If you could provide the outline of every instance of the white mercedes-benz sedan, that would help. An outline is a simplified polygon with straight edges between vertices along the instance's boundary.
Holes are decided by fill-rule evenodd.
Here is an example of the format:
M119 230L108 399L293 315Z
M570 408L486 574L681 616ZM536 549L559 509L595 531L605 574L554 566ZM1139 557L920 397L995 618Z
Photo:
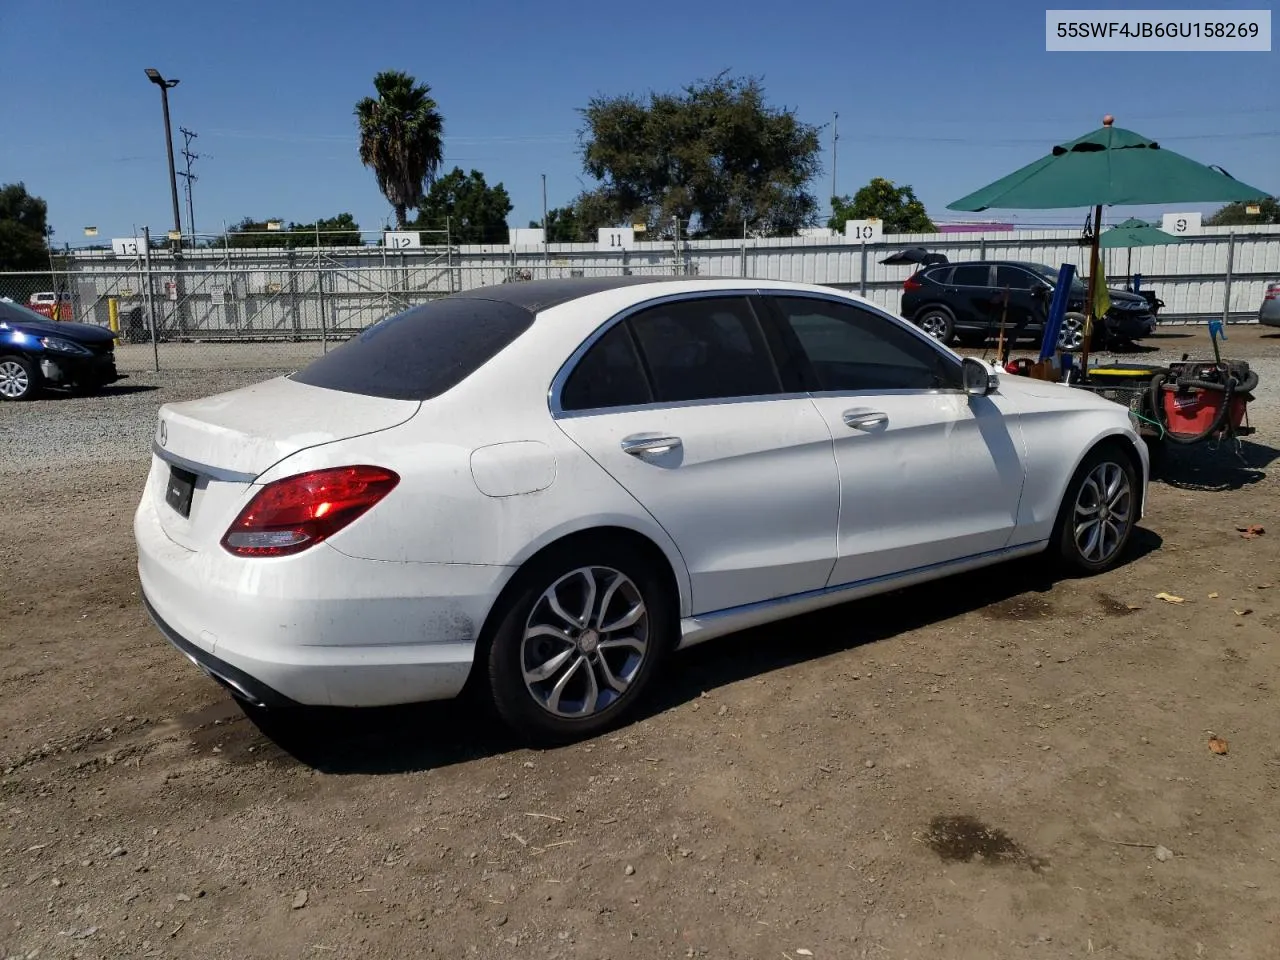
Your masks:
M963 359L905 322L852 295L822 286L748 280L613 277L509 283L441 298L386 319L291 376L160 410L150 474L134 519L145 608L169 641L239 698L256 706L375 706L453 697L465 688L482 691L515 730L547 741L590 735L626 715L677 648L828 605L1047 550L1078 572L1100 572L1117 562L1142 511L1148 478L1148 456L1125 408L1081 389L998 373L977 359Z

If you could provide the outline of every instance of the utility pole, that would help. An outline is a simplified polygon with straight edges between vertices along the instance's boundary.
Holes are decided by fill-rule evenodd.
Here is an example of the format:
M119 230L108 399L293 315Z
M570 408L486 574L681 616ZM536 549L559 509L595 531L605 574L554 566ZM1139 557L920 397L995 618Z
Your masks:
M180 237L172 242L175 253L181 249L181 228L180 209L177 190L168 101L168 90L176 86L180 82L177 78L166 80L155 68L147 68L144 72L150 81L160 87L164 123L168 164L169 170L174 223L174 232Z
M184 178L188 219L188 228L193 238L193 244L196 231L193 208L193 183L199 179L192 171L192 162L199 159L203 156L190 150L192 140L196 139L198 135L184 127L180 127L180 131L184 138L184 143L182 154L185 160L186 171L176 174Z
M832 215L835 216L835 201L837 185L838 143L839 138L838 131L838 112L834 112L833 117L832 163L832 185L831 189L832 207Z

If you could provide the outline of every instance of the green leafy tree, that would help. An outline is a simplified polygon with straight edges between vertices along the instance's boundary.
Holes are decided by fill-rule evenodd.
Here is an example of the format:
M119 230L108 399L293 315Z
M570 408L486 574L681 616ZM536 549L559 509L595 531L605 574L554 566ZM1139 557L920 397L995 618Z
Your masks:
M0 271L17 271L48 270L50 263L48 246L47 205L44 200L28 193L22 182L0 186Z
M756 78L735 78L723 73L708 81L698 81L679 92L594 98L582 112L586 122L580 136L584 170L599 182L599 188L582 195L574 206L607 224L645 223L650 234L667 235L677 217L683 234L699 237L740 237L745 219L763 233L790 236L816 220L817 202L806 186L820 170L818 128L800 121L793 111L768 105L762 83Z
M267 230L268 220L259 220L249 217L244 218L229 229L225 240L213 245L240 249L251 248L315 248L317 244L317 227L319 231L319 243L320 247L355 246L361 244L358 224L350 213L345 212L331 218L321 218L318 222L304 223L292 222L278 230Z
M482 172L472 169L468 175L456 166L451 172L438 178L432 185L419 209L419 216L414 225L422 229L443 229L448 224L450 242L463 244L506 243L509 235L506 218L513 207L508 194L501 182L489 188Z
M377 99L366 97L358 102L355 109L360 135L359 155L362 163L373 170L380 190L394 209L397 227L403 229L406 225L406 211L422 204L426 187L434 178L443 160L443 121L427 84L419 84L411 75L398 71L384 71L375 76L374 85L378 95Z
M833 215L828 222L828 228L843 233L845 220L876 219L882 220L884 233L934 233L938 230L928 216L924 205L917 199L911 186L896 187L890 180L878 177L873 179L852 197L845 196L832 198Z
M1218 210L1205 221L1205 225L1218 226L1280 225L1280 202L1273 196L1257 202L1260 211L1256 214L1247 213L1247 208L1250 204L1239 202L1229 203Z
M609 200L599 191L589 191L581 194L565 207L550 209L547 213L548 242L595 242L598 228L613 224L617 218ZM540 223L531 222L530 227L541 227Z

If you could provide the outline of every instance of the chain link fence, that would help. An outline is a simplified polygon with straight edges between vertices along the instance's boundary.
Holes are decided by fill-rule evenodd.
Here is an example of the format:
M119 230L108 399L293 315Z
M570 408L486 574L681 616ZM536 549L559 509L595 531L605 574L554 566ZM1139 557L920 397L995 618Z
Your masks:
M0 273L0 295L56 320L96 324L117 332L116 361L122 373L164 369L278 369L299 367L386 317L435 298L466 289L545 277L641 274L673 275L686 269L669 264L621 268L612 265L558 266L530 258L497 264L469 265L407 259L385 265L349 264L313 254L292 256L279 265L225 263L175 266L170 262L122 264L110 261L67 273Z
M423 246L408 251L369 245L338 247L260 248L190 248L177 254L158 242L134 257L105 251L74 251L51 259L51 270L28 274L0 273L0 295L59 319L102 325L117 331L117 365L123 373L165 369L241 370L296 369L381 319L437 297L486 286L550 277L635 275L763 278L825 284L860 293L887 310L898 311L903 280L916 268L882 263L887 254L913 245L944 253L951 260L1024 260L1082 265L1087 252L1075 231L1047 230L990 235L914 235L861 244L823 238L798 238L637 242L624 250L587 244ZM1144 290L1153 288L1165 303L1160 322L1202 321L1212 316L1246 322L1255 319L1266 283L1280 278L1280 227L1261 227L1240 234L1217 227L1181 243L1109 253L1105 265L1111 286L1123 285L1131 273L1142 273Z

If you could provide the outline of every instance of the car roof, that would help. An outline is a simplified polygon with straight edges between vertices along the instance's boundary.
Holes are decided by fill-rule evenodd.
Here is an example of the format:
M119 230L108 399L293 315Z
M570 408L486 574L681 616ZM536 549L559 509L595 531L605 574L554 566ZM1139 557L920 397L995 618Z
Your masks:
M670 276L634 276L614 275L608 276L541 279L500 284L477 288L450 295L453 299L480 299L508 303L532 313L537 313L580 298L624 287L655 282L673 282L682 278Z

